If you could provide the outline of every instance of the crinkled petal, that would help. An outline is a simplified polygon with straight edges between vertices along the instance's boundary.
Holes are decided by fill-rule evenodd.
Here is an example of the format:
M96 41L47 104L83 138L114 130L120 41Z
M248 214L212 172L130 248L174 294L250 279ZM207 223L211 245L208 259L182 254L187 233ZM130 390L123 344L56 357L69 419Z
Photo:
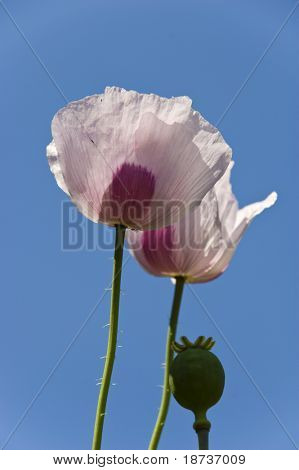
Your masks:
M69 193L66 185L64 179L58 158L58 154L54 141L53 139L49 145L48 145L46 149L46 153L51 172L53 173L56 180L57 184L65 193L69 195Z
M188 283L204 283L213 280L217 278L222 274L223 274L228 267L231 260L235 252L235 247L223 247L223 250L219 251L218 254L206 269L201 269L196 273L192 274L188 278Z
M274 205L277 199L277 192L272 192L262 201L250 204L239 210L236 217L234 229L232 230L230 238L233 244L238 244L247 228L255 217L260 214L266 209Z
M197 267L193 272L190 270L189 282L206 282L214 279L220 276L227 268L241 239L254 217L263 212L266 208L270 208L277 200L277 195L274 191L263 201L251 204L241 209L238 209L238 203L232 192L229 178L233 164L232 162L223 178L215 185L214 191L217 197L219 212L219 217L221 221L221 229L219 233L221 239L218 238L219 244L214 251L215 255L207 269L203 262L198 262ZM211 256L211 249L209 253Z
M122 223L133 228L154 228L167 225L180 217L188 204L199 204L205 195L225 172L231 157L231 149L224 141L220 133L198 113L192 110L190 98L184 97L167 99L154 95L146 95L113 87L106 89L104 94L96 95L71 103L57 113L52 121L52 131L57 151L57 161L64 179L64 184L74 202L85 215L93 220L111 224ZM145 208L138 211L138 220L128 220L128 211L120 215L125 221L117 219L114 209L109 208L111 216L107 217L107 196L117 195L117 203L126 205L128 201L135 198ZM140 192L136 187L136 177L141 174L145 190ZM150 195L148 203L144 203L147 195ZM179 202L178 207L173 204L174 200ZM105 196L105 212L103 208L103 200Z

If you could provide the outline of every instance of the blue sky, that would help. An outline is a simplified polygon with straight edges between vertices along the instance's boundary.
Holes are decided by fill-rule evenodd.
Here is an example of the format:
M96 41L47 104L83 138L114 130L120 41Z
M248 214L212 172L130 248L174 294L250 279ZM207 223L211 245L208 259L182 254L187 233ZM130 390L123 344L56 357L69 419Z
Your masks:
M108 0L22 1L6 0L5 5L32 47L33 52L0 4L1 112L2 195L1 268L2 277L0 347L1 374L0 397L0 440L2 447L26 409L63 354L63 358L7 444L7 449L90 449L98 390L96 383L101 374L106 345L109 304L108 292L78 335L80 329L110 284L112 250L61 251L61 205L66 199L49 172L44 150L50 139L50 123L55 112L65 104L63 98L33 53L37 54L69 101L104 90L105 85L116 85L143 92L153 92L164 96L189 95L194 105L211 123L216 124L296 3L292 0L183 0ZM210 284L194 286L194 291L206 307L208 315L192 292L185 290L178 333L192 337L201 334L213 336L217 342L214 351L220 357L226 371L226 387L222 400L209 414L212 423L211 444L212 449L294 449L289 433L299 446L298 305L298 124L299 8L288 22L218 126L234 151L233 188L242 205L261 199L274 189L279 195L278 203L255 220L242 241L228 271ZM164 342L173 288L169 280L150 277L130 258L124 269L120 324L119 347L107 413L103 447L107 449L143 449L147 447L160 399ZM173 401L160 449L195 449L197 442L192 428L193 416ZM82 230L107 235L111 230L84 220Z

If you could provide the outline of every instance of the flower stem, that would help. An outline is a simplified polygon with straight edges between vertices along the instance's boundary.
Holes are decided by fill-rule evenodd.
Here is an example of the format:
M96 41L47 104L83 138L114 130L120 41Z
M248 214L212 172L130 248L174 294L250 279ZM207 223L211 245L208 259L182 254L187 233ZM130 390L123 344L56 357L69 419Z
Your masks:
M165 358L165 366L163 390L159 412L149 446L149 450L156 450L163 430L168 411L171 393L169 383L169 377L170 367L173 357L173 351L171 345L175 338L176 334L179 313L183 291L185 281L183 277L177 277L176 280L174 295L169 325L167 335Z
M117 343L118 321L120 296L121 274L122 266L123 250L125 235L125 227L118 225L116 226L115 243L113 270L110 315L110 324L106 358L103 375L98 402L94 430L94 434L92 448L94 450L99 450L101 447L103 429L107 400L111 379Z
M199 446L199 450L209 450L209 430L207 429L201 429L197 431L198 441Z

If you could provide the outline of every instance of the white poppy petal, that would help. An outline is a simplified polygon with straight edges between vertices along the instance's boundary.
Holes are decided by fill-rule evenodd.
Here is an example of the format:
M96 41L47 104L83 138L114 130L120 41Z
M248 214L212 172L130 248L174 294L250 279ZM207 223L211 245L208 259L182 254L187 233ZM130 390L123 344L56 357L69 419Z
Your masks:
M231 233L231 240L235 245L239 242L245 231L248 227L253 219L258 215L262 213L265 209L269 208L274 205L277 199L277 192L272 192L262 201L250 204L239 210L236 217L235 224L234 228Z
M214 160L208 151L202 153L194 142L194 129L177 123L170 125L163 122L150 112L143 116L135 135L135 153L138 163L148 167L155 176L157 174L154 201L170 201L174 203L169 205L169 214L164 212L163 215L166 220L172 215L172 220L178 219L175 213L176 203L181 215L189 208L189 203L199 204L210 189L224 172L230 160L231 154L230 148L225 143L215 142L213 149ZM168 225L162 220L156 220L156 226Z
M207 269L203 269L193 275L188 277L188 283L203 283L208 282L217 278L222 274L223 274L228 267L231 260L235 252L235 248L230 247L226 247L226 248L219 252L218 255L208 267Z
M106 89L104 94L91 96L69 104L55 115L52 124L52 131L57 153L55 159L64 183L59 182L82 212L91 219L113 225L121 223L129 227L147 229L165 226L178 219L190 204L197 205L224 173L231 159L231 149L225 142L219 132L191 108L191 99L184 97L167 99L152 94L148 95L113 87Z
M262 201L250 204L239 210L237 219L236 223L237 225L240 220L245 219L249 222L256 216L263 212L266 208L270 208L273 204L274 205L277 200L277 194L276 192L272 192Z
M69 193L66 185L64 179L58 158L58 153L53 139L49 145L48 145L46 149L46 153L51 172L53 173L56 180L57 184L65 193L69 195Z

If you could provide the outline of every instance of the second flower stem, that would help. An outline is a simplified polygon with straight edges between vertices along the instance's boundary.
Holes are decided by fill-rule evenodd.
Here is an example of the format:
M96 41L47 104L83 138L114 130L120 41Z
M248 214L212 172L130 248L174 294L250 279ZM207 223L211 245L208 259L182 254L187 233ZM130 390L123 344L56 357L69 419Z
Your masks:
M174 295L171 314L168 328L166 345L165 358L165 366L163 390L160 408L149 446L149 450L156 450L163 430L168 411L171 393L169 383L169 378L170 368L173 357L172 343L175 339L177 327L179 313L183 291L185 281L183 277L177 277L176 279Z
M109 334L106 359L104 369L98 402L94 430L92 449L97 450L101 449L101 445L106 406L111 379L117 343L118 322L120 294L123 249L125 236L125 227L118 225L115 231L115 246L111 297L110 320Z
M197 431L198 441L198 446L199 450L208 450L209 448L209 430L205 429L202 429Z

